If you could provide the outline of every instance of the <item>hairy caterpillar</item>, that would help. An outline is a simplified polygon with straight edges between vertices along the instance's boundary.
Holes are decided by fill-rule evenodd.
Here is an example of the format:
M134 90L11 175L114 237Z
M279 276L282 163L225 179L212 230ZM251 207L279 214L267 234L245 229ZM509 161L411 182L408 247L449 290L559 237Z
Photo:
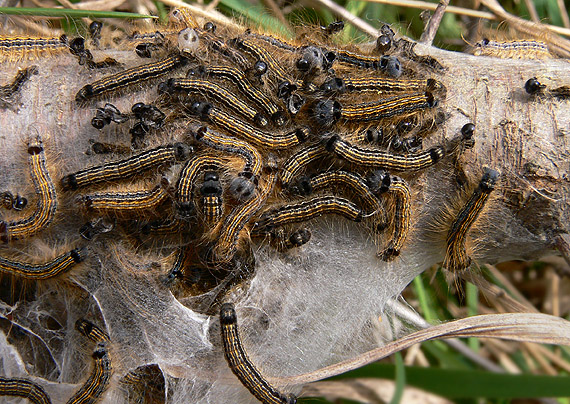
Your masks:
M446 254L443 266L451 271L462 271L469 267L471 263L471 259L467 254L465 250L465 240L467 233L482 211L500 175L498 171L491 169L486 169L479 184L467 202L459 212L452 225L447 236L447 247Z
M32 236L49 226L55 215L58 204L56 189L48 170L43 145L39 136L38 139L31 142L28 146L28 159L30 166L30 172L38 198L36 209L32 215L22 220L6 222L0 220L0 239L5 242Z
M237 316L233 304L226 303L221 306L220 313L220 320L222 339L224 346L224 353L229 366L232 371L249 391L258 399L263 403L274 404L293 404L297 402L296 397L291 394L285 396L268 383L258 369L253 365L244 349L240 339L237 323Z
M27 398L32 404L51 404L51 400L43 388L39 385L25 379L0 377L0 396L13 396Z

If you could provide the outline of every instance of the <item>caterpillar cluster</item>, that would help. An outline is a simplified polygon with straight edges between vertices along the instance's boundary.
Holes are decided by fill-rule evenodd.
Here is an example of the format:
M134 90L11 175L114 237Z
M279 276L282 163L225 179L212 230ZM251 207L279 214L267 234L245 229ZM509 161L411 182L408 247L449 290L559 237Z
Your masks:
M181 142L140 153L134 157L68 174L62 181L63 189L77 189L126 178L157 167L181 163L182 167L172 179L145 191L85 193L82 198L88 210L123 216L132 211L162 212L163 222L190 221L191 248L181 248L180 254L194 254L194 260L210 271L231 271L238 261L251 262L250 238L264 239L299 246L299 242L289 243L299 231L299 225L324 214L336 214L353 221L370 223L376 234L388 229L387 246L379 246L379 256L388 261L397 257L409 230L410 191L405 179L406 174L422 170L443 159L450 145L439 145L422 152L422 143L443 120L436 104L446 95L443 85L421 71L442 68L435 60L417 58L405 40L397 40L389 28L385 27L373 54L365 55L331 46L329 37L341 24L330 28L312 44L300 46L249 30L241 33L209 22L200 27L180 9L177 15L187 26L178 33L178 43L162 59L105 77L82 87L74 98L82 105L116 94L142 82L158 83L158 95L155 105L134 105L130 116L109 103L99 109L91 124L100 129L112 122L120 124L134 118L139 120L131 130L133 147L152 129L158 131L185 126ZM196 274L185 273L176 266L168 275L196 279ZM310 175L327 175L323 186L311 185ZM167 73L180 71L183 65L187 75L162 79ZM156 220L144 228L149 233L162 224ZM97 150L104 150L103 144L95 143ZM174 226L172 232L186 231Z
M216 290L214 299L194 309L212 315L232 286L245 281L255 272L254 245L267 243L283 253L311 242L311 221L325 214L360 223L377 245L378 260L397 261L413 228L413 184L427 169L473 145L474 124L466 124L456 138L440 143L433 136L446 119L441 107L445 101L446 87L434 77L444 69L434 58L415 55L412 42L397 38L389 26L384 26L374 48L367 53L335 46L334 35L343 28L340 22L332 24L304 43L289 42L251 30L241 31L209 22L199 26L185 10L177 10L172 30L130 35L126 40L140 57L153 60L84 84L71 96L78 108L97 107L90 125L101 131L113 124L130 136L131 147L92 140L90 154L112 154L103 164L94 164L52 180L46 164L41 139L28 145L30 171L37 195L37 207L31 215L20 220L0 222L0 239L6 243L36 235L52 224L62 194L75 200L76 210L87 222L76 233L88 242L96 238L120 237L137 249L168 246L175 254L169 269L160 273L164 284L178 296L199 296ZM267 383L247 357L239 339L234 308L222 305L221 324L226 357L233 371L255 396L266 402L295 402L293 395L284 396ZM481 181L494 183L477 189L450 229L445 265L452 270L465 270L470 263L463 246L465 235L481 210L499 174L491 173ZM29 279L55 277L83 261L87 250L78 247L43 264L29 263L0 257L0 271ZM108 336L79 322L77 329L99 345L93 354L96 372L70 402L82 403L100 395L108 384L111 368L106 347ZM35 42L29 37L12 43L0 42L0 46L14 48L24 54L40 52L42 47L67 49L87 68L118 67L113 59L95 63L83 40L62 38ZM136 102L129 112L120 110L111 101L142 86L148 87L157 94L151 104ZM1 91L13 95L34 70L30 67L25 78L19 76ZM19 199L6 190L1 197L5 209L17 209ZM5 392L17 395L30 387L17 381L7 381ZM177 139L155 147L146 146L169 133ZM91 25L91 44L98 44L101 25ZM132 373L124 383L136 384L138 376Z

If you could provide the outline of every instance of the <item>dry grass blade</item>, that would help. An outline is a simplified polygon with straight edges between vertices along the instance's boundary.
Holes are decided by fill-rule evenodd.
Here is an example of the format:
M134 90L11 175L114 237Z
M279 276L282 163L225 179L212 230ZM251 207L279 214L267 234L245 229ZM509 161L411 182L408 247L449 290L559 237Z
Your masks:
M105 11L114 10L123 5L127 0L108 0L103 2L101 1L91 1L74 4L73 7L78 9L85 10Z
M283 12L277 3L273 0L263 0L263 2L267 8L271 11L276 18L278 18L281 23L290 30L292 29Z
M366 0L366 1L375 3L386 4L403 7L415 8L425 10L435 11L439 4L422 1L404 0ZM496 16L492 13L465 8L453 6L449 6L446 8L446 12L455 14L484 19L495 20Z
M508 292L517 298L516 299L512 297L500 287L488 281L478 273L468 272L461 274L461 278L471 282L478 286L482 293L490 299L493 299L501 301L505 308L511 312L533 312L538 313L539 311L523 297L497 269L491 265L487 264L486 266L492 274L494 276L506 287Z
M460 337L474 337L499 338L516 341L564 345L570 345L570 322L560 318L544 314L528 313L510 313L506 314L484 315L466 318L434 326L430 328L413 333L379 348L367 352L355 358L311 372L288 378L276 379L279 384L298 385L324 379L356 369L414 345L429 340Z

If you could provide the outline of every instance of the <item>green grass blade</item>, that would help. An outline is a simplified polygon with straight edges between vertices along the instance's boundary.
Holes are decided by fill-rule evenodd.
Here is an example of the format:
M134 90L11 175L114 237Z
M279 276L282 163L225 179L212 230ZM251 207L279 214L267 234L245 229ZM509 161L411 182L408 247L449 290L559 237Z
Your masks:
M491 398L500 399L523 398L560 397L570 397L570 376L551 376L524 374L499 374L476 370L441 369L414 367L405 367L407 385L414 386L450 399ZM376 377L393 380L396 366L388 364L379 364L375 363L333 378L337 379L363 377L369 377L372 373Z
M153 3L154 3L157 8L159 20L160 24L166 25L168 23L169 17L169 11L163 3L155 0Z
M220 3L228 9L245 17L267 30L276 33L278 33L287 37L293 37L293 33L289 30L276 18L270 15L266 9L259 5L252 6L251 4L240 0L221 0Z
M473 368L473 364L466 359L460 354L454 350L453 350L446 344L442 341L426 341L422 343L422 350L425 352L428 359L432 365L437 364L438 367L445 369L464 369L468 370Z
M399 404L401 401L406 383L406 370L401 353L397 352L395 355L395 390L392 398L389 404Z
M468 316L474 316L478 314L478 309L479 295L477 286L476 286L470 282L466 282L466 302L468 309ZM477 352L480 346L478 338L468 338L468 344L470 348Z
M368 4L367 2L361 1L350 1L346 3L346 10L355 16L360 17L361 13L364 11ZM360 33L358 29L348 22L342 34L343 36L343 42L349 43L351 40L355 40Z
M138 19L143 18L150 18L154 19L159 17L134 13L110 11L80 10L71 9L49 8L31 8L9 7L0 7L0 14L11 15L25 15L34 16L57 17L82 18L86 17L95 19L100 18L134 18Z
M437 315L433 307L433 302L425 288L422 277L418 275L413 281L413 287L419 302L422 313L424 317L428 323L433 323L438 320Z

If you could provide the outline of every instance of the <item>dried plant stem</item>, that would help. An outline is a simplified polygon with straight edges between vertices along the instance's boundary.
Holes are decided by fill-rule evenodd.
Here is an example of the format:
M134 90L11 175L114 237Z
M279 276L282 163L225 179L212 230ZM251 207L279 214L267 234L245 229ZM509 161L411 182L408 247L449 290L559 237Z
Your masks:
M366 0L366 1L375 3L386 4L395 6L413 8L434 11L438 8L438 4L423 1L407 0ZM492 13L474 10L471 9L453 6L448 6L445 12L472 17L493 20L497 17Z
M449 0L441 0L438 5L434 13L430 19L424 31L421 36L420 42L421 42L427 45L431 45L436 34L444 14L449 3Z
M212 10L205 10L201 7L186 3L180 0L159 0L163 3L172 7L187 8L189 9L198 16L206 18L211 21L216 22L230 26L238 26L234 21L225 16L220 13L216 12Z
M470 271L461 274L462 278L477 285L486 296L490 296L491 298L501 302L510 312L533 312L538 313L539 311L533 306L513 288L506 278L503 277L498 270L490 265L487 265L493 275L498 274L501 282L505 282L508 293L506 291L498 286L486 280L486 279L479 275ZM512 292L516 293L516 299L509 294Z

